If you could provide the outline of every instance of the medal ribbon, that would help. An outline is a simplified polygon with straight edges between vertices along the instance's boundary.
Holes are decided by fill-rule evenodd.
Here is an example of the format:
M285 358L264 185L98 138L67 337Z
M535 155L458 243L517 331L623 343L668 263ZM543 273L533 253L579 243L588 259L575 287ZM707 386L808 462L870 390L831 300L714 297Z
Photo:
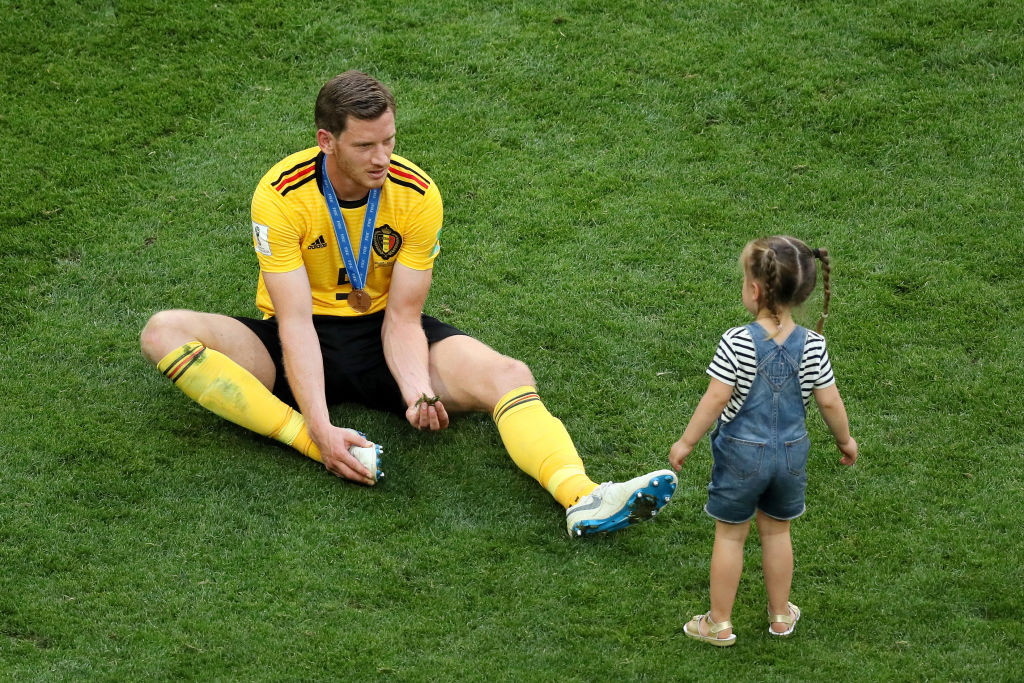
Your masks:
M325 199L339 247L353 290L361 290L365 288L368 271L370 250L379 204L381 190L377 187L370 190L367 201L362 233L360 241L358 263L356 262L352 246L338 200L326 172L325 162L323 187Z

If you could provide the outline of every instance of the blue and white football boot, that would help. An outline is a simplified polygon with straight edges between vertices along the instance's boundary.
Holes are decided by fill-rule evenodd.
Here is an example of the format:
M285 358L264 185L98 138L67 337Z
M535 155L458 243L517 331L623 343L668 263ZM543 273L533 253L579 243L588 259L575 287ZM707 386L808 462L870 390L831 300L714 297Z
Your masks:
M677 487L677 477L671 470L658 470L621 483L607 482L600 484L593 492L583 497L566 511L567 530L571 538L619 530L652 518L670 501Z
M370 447L350 446L349 451L357 460L373 474L374 484L378 483L385 475L381 470L381 456L383 449L379 444L371 443ZM360 435L367 437L360 432Z

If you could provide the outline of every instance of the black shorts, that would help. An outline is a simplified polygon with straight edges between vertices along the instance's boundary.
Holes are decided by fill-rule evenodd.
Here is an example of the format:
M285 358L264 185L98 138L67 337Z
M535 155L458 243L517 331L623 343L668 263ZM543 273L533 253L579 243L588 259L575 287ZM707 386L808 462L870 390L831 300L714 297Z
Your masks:
M406 408L398 386L385 361L381 336L384 310L370 315L352 317L313 315L313 321L320 343L324 366L326 398L329 405L346 402L354 402L375 409L404 414ZM277 321L274 317L264 320L241 317L235 317L257 335L271 356L277 370L273 394L292 407L298 407L286 378ZM453 336L466 334L460 330L425 314L421 320L429 345Z

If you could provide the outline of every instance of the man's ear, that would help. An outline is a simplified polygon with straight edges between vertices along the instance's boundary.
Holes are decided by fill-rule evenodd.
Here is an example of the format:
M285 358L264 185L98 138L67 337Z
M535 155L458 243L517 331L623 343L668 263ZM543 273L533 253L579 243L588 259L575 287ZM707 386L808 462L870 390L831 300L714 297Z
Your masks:
M336 142L335 137L328 131L324 129L319 129L316 134L318 146L324 154L329 154L333 153Z

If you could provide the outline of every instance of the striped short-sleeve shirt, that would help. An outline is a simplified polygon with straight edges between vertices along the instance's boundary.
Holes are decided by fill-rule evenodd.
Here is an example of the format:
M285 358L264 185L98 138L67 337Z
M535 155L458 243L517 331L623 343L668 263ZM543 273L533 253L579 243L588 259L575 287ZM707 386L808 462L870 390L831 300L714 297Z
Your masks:
M757 360L754 342L747 327L733 327L723 334L713 359L707 370L708 375L734 388L720 419L724 423L731 421L740 410L751 388L757 370ZM828 387L836 382L830 362L824 336L807 329L807 336L798 372L804 406L808 406L813 390Z

